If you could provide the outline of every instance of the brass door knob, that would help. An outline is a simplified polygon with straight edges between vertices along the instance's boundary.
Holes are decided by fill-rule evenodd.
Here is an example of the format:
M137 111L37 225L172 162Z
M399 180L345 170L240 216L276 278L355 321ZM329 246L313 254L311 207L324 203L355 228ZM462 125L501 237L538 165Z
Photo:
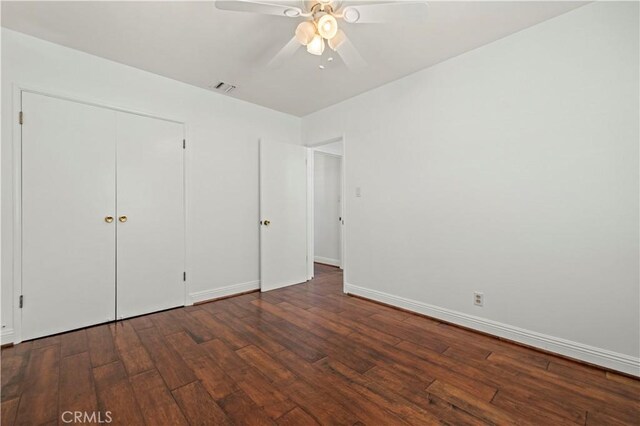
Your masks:
M118 220L122 223L126 222L127 220L127 216L120 216Z
M268 220L264 220L263 223L265 226L269 226L270 223L272 223Z
M112 223L114 219L112 216L106 216L104 220L105 220L106 223Z

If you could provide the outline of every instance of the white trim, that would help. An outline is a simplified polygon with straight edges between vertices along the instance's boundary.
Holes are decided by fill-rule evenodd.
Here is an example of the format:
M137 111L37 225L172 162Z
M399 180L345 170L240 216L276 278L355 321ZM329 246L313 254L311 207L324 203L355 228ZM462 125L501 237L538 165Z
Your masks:
M188 295L189 299L188 305L192 305L199 302L235 295L237 294L260 289L260 280L235 284L208 290L191 293Z
M339 259L335 259L327 258L319 256L315 256L314 261L320 263L338 267L340 267L340 261Z
M5 329L0 332L0 344L3 345L11 343L14 343L14 330L12 329Z
M339 136L333 137L323 141L309 143L305 144L306 147L313 148L333 143L342 141L343 139L343 135Z
M19 84L14 84L19 88L20 92L26 92L59 99L112 110L161 120L172 122L178 124L185 124L185 120L180 120L169 118L146 111L142 111L111 104L99 99L91 99L83 97L78 97L74 94L71 94L60 91L53 92L48 90L31 86Z
M342 159L343 155L341 154L337 154L321 151L310 148L314 154L324 155L327 156L331 157L338 158Z
M640 377L640 359L631 356L536 332L448 309L370 289L345 283L345 292L388 304L452 323L470 328L538 348L597 365Z
M346 292L346 284L348 279L346 263L347 241L347 235L346 231L347 223L344 218L347 216L347 203L348 195L346 182L347 174L347 157L346 152L347 142L345 134L341 134L341 138L343 146L342 165L342 173L341 180L342 190L341 207L342 211L341 232L340 234L341 238L341 250L340 257L341 263L340 267L343 271L343 292Z
M277 283L272 285L265 289L264 287L260 287L260 292L265 292L274 290L294 285L301 284L305 284L306 282L303 278L302 282L301 280L291 280Z
M314 268L315 248L314 244L315 238L315 231L314 227L315 215L314 207L315 191L314 187L315 183L315 161L314 150L307 147L307 198L306 202L307 206L307 279L310 280L314 278Z

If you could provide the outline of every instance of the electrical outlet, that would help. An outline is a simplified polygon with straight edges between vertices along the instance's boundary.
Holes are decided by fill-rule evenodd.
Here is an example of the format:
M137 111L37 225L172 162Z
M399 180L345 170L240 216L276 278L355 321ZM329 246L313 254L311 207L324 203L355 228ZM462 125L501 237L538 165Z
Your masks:
M482 307L484 302L484 294L479 292L474 292L474 305Z

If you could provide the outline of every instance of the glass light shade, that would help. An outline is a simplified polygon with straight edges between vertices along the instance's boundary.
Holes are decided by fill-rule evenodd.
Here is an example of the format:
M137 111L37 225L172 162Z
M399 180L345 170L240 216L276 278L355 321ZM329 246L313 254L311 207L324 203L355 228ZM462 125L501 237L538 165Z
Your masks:
M326 39L330 39L334 37L338 30L338 25L336 20L333 16L329 14L325 14L319 19L317 23L318 31L321 36Z
M313 38L310 43L307 44L307 50L310 54L321 56L324 50L324 40L320 35L316 34Z
M345 33L341 30L338 30L333 38L332 38L328 40L328 44L331 49L335 51L339 48L341 44L345 41L346 37Z
M311 21L307 21L300 23L297 27L295 31L295 36L298 41L303 45L308 45L312 40L316 34L316 29L315 24Z

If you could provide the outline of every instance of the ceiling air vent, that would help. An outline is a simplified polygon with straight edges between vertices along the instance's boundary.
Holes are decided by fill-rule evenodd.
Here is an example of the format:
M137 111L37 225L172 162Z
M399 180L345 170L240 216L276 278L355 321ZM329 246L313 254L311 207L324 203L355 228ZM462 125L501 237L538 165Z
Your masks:
M224 93L228 93L232 91L236 88L236 86L231 84L220 81L218 83L214 84L213 83L210 87L212 90L219 91Z

